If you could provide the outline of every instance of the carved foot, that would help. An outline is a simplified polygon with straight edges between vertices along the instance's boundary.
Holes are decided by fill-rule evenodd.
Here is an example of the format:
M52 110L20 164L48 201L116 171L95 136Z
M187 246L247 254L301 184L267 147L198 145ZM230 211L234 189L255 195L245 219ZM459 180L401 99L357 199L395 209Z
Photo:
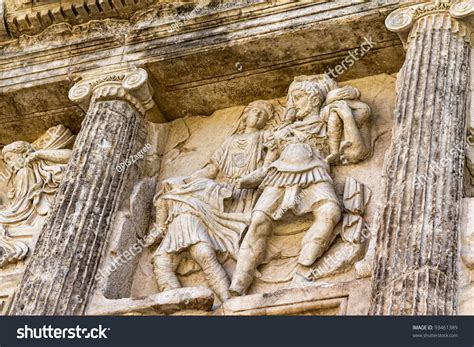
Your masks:
M229 289L229 292L231 297L243 296L245 293L244 294L244 289L238 286L239 285L233 285L233 283Z
M321 279L316 278L312 272L313 269L301 266L299 266L293 277L291 282L288 288L302 288L311 286L312 287L322 287L331 286L330 282L325 281L321 281Z
M214 278L208 279L211 288L217 296L222 303L226 301L232 297L229 291L229 283L227 278L222 277L220 278Z
M246 291L246 290L253 279L253 277L247 274L234 274L234 278L233 279L230 287L229 290L231 296L241 296L245 295Z
M315 277L314 279L313 269L310 267L304 266L300 264L298 264L289 287L291 288L295 288L304 287L310 285L314 285Z
M304 266L310 266L322 255L326 248L326 245L324 244L319 243L315 242L311 242L303 245L302 248L299 258L298 263Z

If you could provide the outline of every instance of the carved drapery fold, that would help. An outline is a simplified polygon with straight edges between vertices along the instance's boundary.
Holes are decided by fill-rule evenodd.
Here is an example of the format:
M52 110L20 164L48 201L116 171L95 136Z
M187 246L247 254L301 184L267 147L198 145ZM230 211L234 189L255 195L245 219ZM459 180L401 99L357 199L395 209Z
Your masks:
M57 315L82 314L92 287L99 260L117 211L127 189L128 181L139 174L134 166L126 170L116 170L118 165L132 155L144 144L145 135L144 126L144 112L153 106L146 71L139 69L131 71L118 71L79 82L70 90L70 98L88 110L64 178L57 193L54 205L42 231L23 277L11 314L16 315L36 315L53 314Z
M11 264L24 259L27 255L29 251L29 248L24 242L11 238L4 227L0 224L0 268L6 265Z
M470 27L459 18L470 15L474 9L471 2L436 1L401 9L389 16L386 23L390 30L398 32L407 45L406 61L398 76L394 131L390 155L385 163L387 176L379 225L372 297L371 314L410 315L442 315L455 313L459 229L460 211L463 187L466 108L469 78L470 47L469 43Z

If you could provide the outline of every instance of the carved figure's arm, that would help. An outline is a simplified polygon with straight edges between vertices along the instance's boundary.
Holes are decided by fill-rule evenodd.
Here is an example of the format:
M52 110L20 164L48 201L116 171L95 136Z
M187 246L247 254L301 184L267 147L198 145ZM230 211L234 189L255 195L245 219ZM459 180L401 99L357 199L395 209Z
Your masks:
M207 164L203 168L197 171L187 178L186 181L191 181L197 178L207 178L212 179L216 178L217 175L219 171L217 165L212 162L211 162Z
M45 160L61 164L67 164L72 155L72 151L68 149L60 149L58 150L39 150L32 153L30 155L28 158L30 161L41 160Z
M271 164L278 159L280 153L279 152L278 145L274 136L272 134L267 140L265 144L267 151L262 167L241 178L238 183L239 188L252 189L258 188L258 187L266 176L268 169Z
M355 163L364 159L368 154L368 149L364 142L354 114L346 101L335 101L333 111L337 113L343 122L343 128L345 143L343 145L343 149L345 160L349 163Z

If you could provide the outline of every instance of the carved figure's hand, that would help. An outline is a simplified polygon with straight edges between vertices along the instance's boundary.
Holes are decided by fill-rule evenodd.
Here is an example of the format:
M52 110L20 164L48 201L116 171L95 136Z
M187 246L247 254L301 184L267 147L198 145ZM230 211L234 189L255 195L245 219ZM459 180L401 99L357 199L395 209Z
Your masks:
M232 186L236 188L241 188L241 179L239 178L233 178L230 183L231 183Z
M25 159L25 165L27 165L35 161L37 161L40 157L40 153L36 151L28 154Z
M150 247L160 242L163 238L166 233L166 229L162 226L156 225L158 224L153 224L148 234L144 239L146 247Z
M342 119L350 117L352 117L352 111L346 102L342 101L337 101L333 103L334 107L333 110L337 112Z
M338 163L340 159L340 154L338 153L332 153L326 157L326 162L330 165L334 165Z
M245 176L240 179L240 184L239 188L244 189L256 189L261 183L265 177L265 173L267 173L263 170L257 170Z
M353 97L353 90L350 86L346 86L336 90L336 94L339 100L348 99L354 98Z

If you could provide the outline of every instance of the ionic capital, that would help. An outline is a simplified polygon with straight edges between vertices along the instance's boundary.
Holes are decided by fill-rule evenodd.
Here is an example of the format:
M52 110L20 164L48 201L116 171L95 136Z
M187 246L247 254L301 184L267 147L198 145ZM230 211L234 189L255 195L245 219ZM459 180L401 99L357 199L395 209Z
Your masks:
M146 112L154 106L153 96L153 90L149 83L148 74L144 69L138 68L128 68L119 70L109 71L103 74L83 76L82 80L75 84L69 91L69 99L77 104L85 111L87 111L91 103L100 100L123 100L128 102L144 116Z
M405 45L409 42L412 36L417 30L426 28L426 25L420 25L420 23L429 25L437 29L449 29L455 34L463 38L467 41L470 41L470 37L473 26L472 20L474 16L474 0L437 0L433 1L427 1L403 7L393 12L386 18L385 25L389 30L398 34Z

